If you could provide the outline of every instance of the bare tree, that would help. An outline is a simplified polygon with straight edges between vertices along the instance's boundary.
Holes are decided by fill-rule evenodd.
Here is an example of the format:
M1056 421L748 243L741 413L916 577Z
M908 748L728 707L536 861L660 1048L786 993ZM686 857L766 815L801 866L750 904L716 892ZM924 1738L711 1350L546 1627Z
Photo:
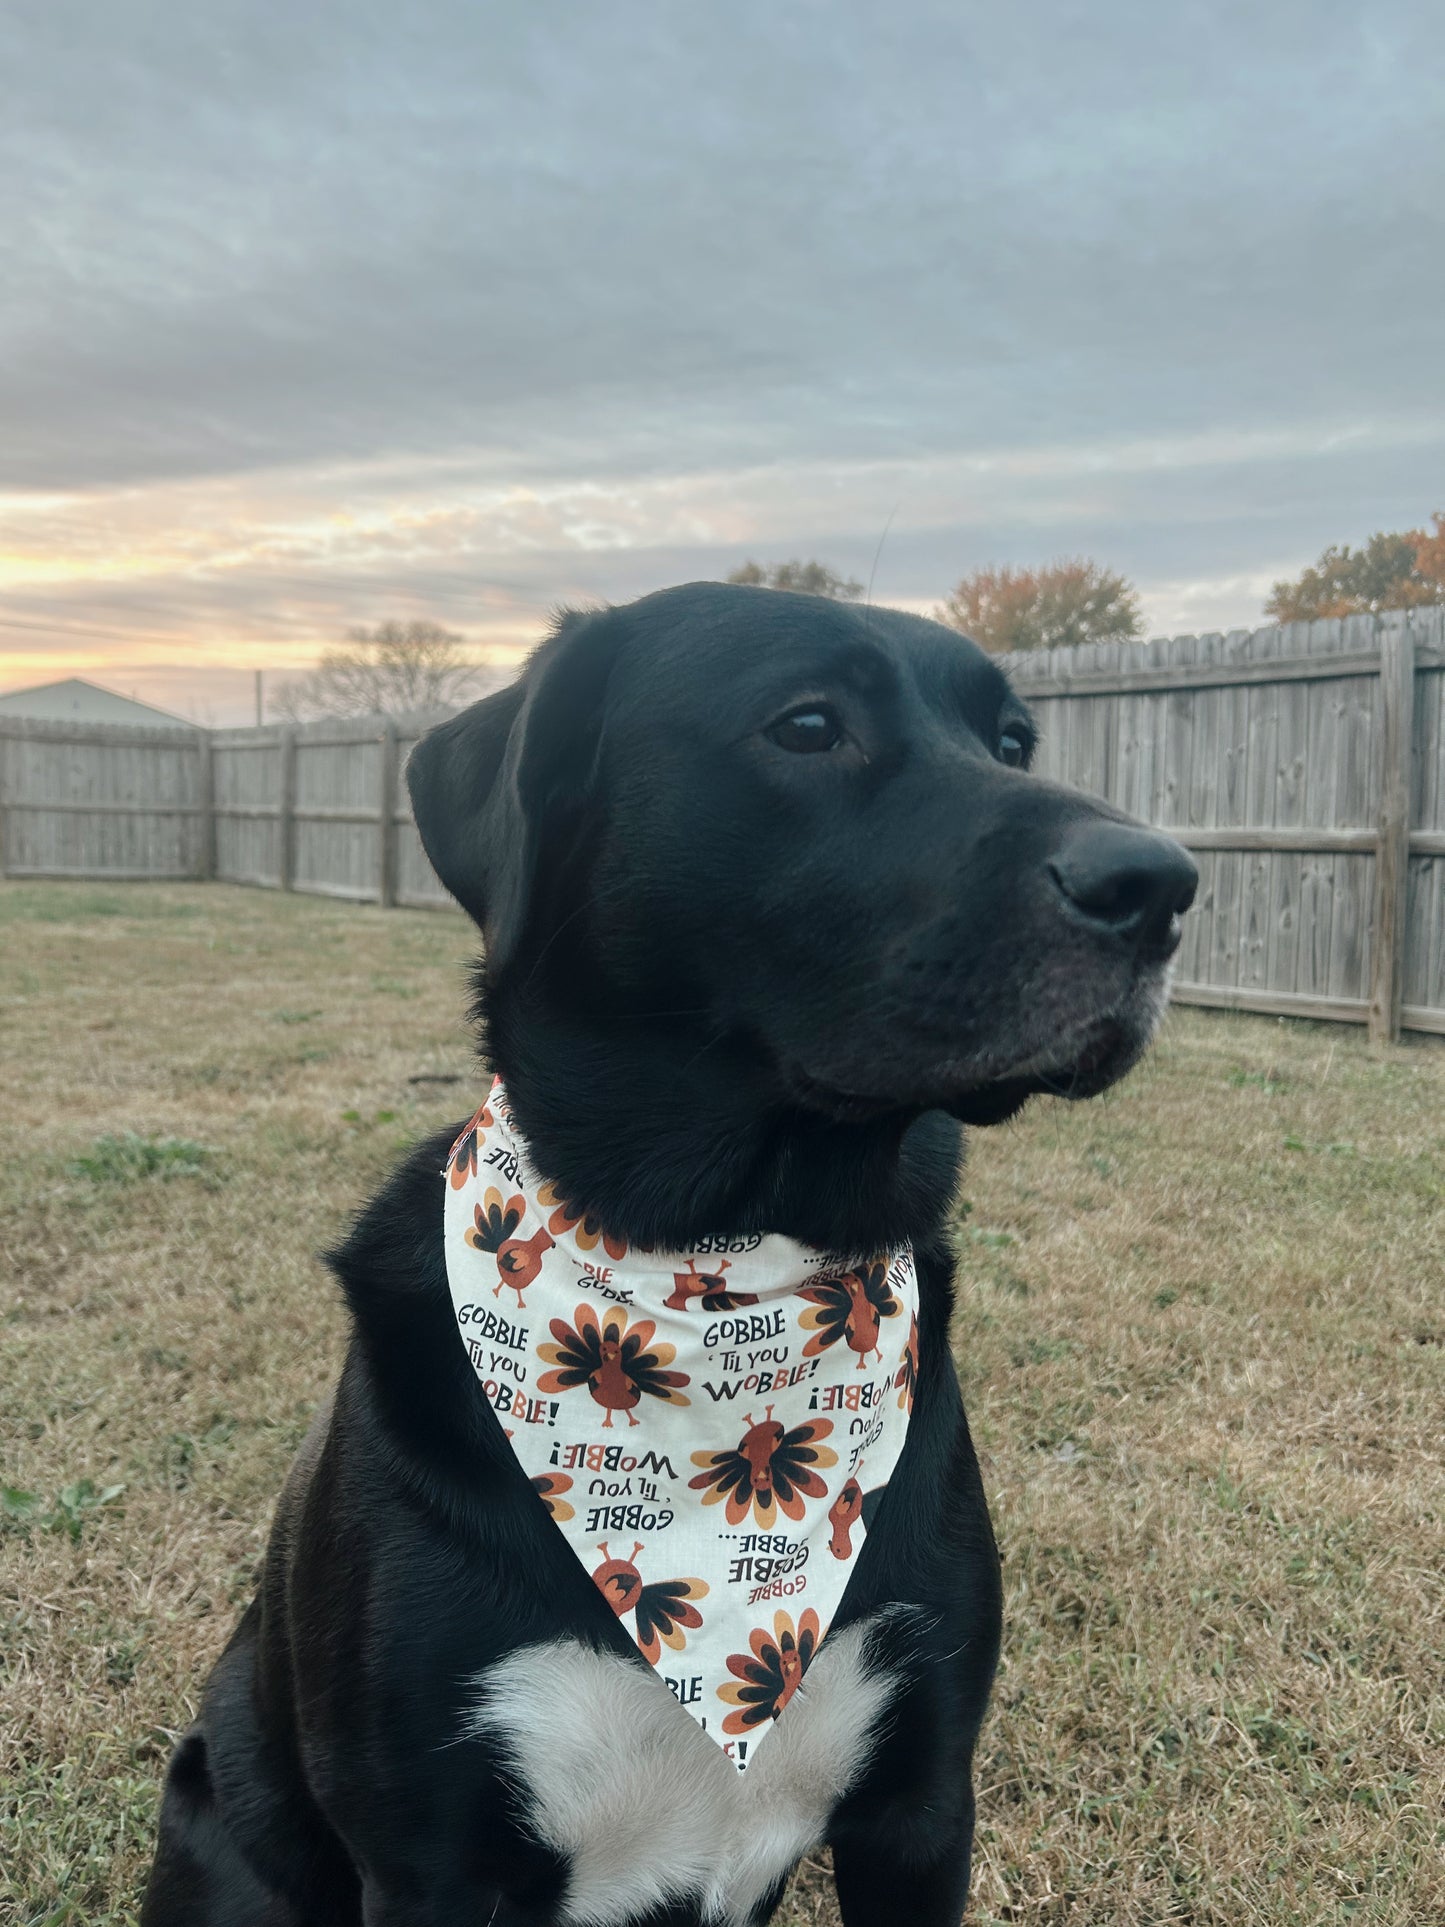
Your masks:
M463 655L464 637L432 621L390 621L351 630L347 644L325 651L314 670L282 686L271 700L270 709L282 720L297 722L313 718L444 707L469 699L494 678Z
M863 596L866 585L854 579L846 579L816 560L794 560L765 565L748 559L725 577L728 583L771 588L818 595L840 600L856 600Z

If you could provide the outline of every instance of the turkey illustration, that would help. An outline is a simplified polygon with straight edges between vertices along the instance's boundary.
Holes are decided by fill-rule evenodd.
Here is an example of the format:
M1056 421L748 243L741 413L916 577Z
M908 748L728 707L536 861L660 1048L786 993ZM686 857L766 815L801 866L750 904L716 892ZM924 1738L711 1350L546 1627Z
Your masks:
M776 1522L778 1507L794 1522L803 1519L806 1499L826 1497L827 1487L815 1468L828 1468L838 1463L834 1449L821 1443L834 1430L830 1419L811 1419L788 1431L772 1417L774 1407L770 1403L761 1422L746 1414L747 1429L736 1448L714 1453L694 1452L691 1461L704 1469L689 1481L690 1489L704 1489L703 1504L713 1504L725 1499L728 1524L739 1525L752 1510L759 1528L769 1532Z
M664 1644L675 1652L685 1648L687 1631L701 1628L704 1619L693 1602L705 1597L710 1589L704 1581L692 1577L644 1583L635 1562L644 1545L636 1541L630 1558L611 1558L605 1540L598 1547L606 1562L591 1575L619 1619L635 1612L636 1642L649 1663L657 1665Z
M516 1291L519 1310L525 1308L524 1290L539 1274L543 1255L556 1241L543 1229L525 1241L514 1236L525 1215L525 1201L519 1194L504 1200L501 1191L489 1186L483 1197L483 1203L474 1207L474 1223L464 1233L466 1245L494 1255L500 1277L493 1296L499 1296L504 1286Z
M663 1302L670 1310L686 1310L692 1302L698 1301L703 1309L709 1311L725 1311L757 1305L757 1294L730 1291L722 1275L730 1267L727 1259L722 1259L716 1272L698 1272L695 1259L688 1258L686 1272L674 1273L674 1289Z
M673 1405L690 1405L681 1388L690 1382L686 1374L668 1369L675 1356L675 1347L666 1342L653 1343L657 1326L645 1318L630 1326L623 1308L611 1307L601 1320L590 1303L577 1308L572 1327L560 1318L550 1321L553 1342L537 1345L538 1356L552 1368L538 1379L538 1390L552 1395L586 1385L594 1400L605 1409L603 1429L611 1429L614 1411L626 1411L630 1426L638 1423L633 1410L645 1395Z
M731 1735L744 1734L778 1717L797 1692L822 1636L817 1612L807 1608L795 1625L788 1611L777 1611L771 1636L760 1628L751 1633L748 1653L731 1655L726 1665L734 1677L718 1688L718 1696L735 1708L723 1719L723 1731Z
M493 1127L494 1119L489 1103L484 1103L472 1117L452 1148L448 1161L449 1181L453 1189L462 1189L478 1174L479 1141L481 1134Z
M889 1285L887 1260L876 1260L851 1271L804 1287L799 1295L813 1302L800 1321L813 1333L804 1346L804 1356L817 1356L841 1339L856 1353L858 1370L865 1369L870 1354L881 1363L881 1322L898 1314L900 1307Z

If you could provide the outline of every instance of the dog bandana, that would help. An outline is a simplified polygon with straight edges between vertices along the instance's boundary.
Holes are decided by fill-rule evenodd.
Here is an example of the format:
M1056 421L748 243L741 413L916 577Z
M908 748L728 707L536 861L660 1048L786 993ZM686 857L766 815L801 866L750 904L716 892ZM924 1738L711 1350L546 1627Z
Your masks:
M741 1770L796 1692L841 1599L872 1513L904 1447L918 1368L917 1284L911 1248L841 1262L779 1235L709 1240L679 1255L627 1245L541 1180L514 1126L500 1079L453 1149L446 1168L445 1245L450 1288L462 1342L518 1459L570 1547L677 1700Z

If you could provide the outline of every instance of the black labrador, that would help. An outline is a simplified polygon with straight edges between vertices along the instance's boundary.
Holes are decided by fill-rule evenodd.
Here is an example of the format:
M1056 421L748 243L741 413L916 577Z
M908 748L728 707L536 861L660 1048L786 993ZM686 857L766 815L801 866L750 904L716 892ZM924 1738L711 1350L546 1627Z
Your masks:
M1001 1636L998 1557L948 1347L953 1265L947 1229L967 1124L998 1124L1039 1092L1084 1099L1121 1078L1149 1044L1197 872L1183 848L1099 803L1030 775L1035 729L998 664L955 633L916 616L767 590L697 583L559 622L516 683L429 733L409 764L415 819L437 873L483 930L485 1045L538 1167L618 1234L668 1250L772 1231L831 1252L914 1246L921 1290L917 1401L907 1444L825 1642L885 1689L865 1731L821 1708L768 1777L679 1814L682 1712L660 1719L648 1669L522 1472L459 1340L444 1267L440 1171L453 1131L408 1156L331 1259L355 1321L341 1380L299 1454L281 1499L258 1592L214 1670L169 1771L144 1927L721 1927L768 1920L799 1855L826 1839L847 1927L954 1927L966 1904L974 1810L970 1768ZM532 1751L490 1740L468 1713L501 1667L535 1712ZM562 1739L587 1772L553 1770Z

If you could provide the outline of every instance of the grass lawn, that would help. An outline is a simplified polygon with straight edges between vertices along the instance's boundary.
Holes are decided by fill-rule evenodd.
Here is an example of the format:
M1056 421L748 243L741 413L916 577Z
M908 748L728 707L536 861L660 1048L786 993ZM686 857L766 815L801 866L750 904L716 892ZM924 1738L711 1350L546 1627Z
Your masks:
M976 1922L1282 1927L1445 1922L1445 1051L1425 1045L1379 1052L1347 1030L1185 1011L1172 1017L1156 1056L1116 1094L1091 1106L1038 1105L1015 1127L974 1137L958 1230L962 1272L956 1349L1006 1563L1007 1651L980 1757ZM463 1022L468 927L451 916L380 911L225 887L4 885L0 898L0 1918L101 1927L134 1920L164 1757L252 1584L274 1495L345 1342L340 1303L313 1256L413 1136L470 1111L480 1087ZM791 1927L836 1921L819 1868L806 1868L783 1916Z

